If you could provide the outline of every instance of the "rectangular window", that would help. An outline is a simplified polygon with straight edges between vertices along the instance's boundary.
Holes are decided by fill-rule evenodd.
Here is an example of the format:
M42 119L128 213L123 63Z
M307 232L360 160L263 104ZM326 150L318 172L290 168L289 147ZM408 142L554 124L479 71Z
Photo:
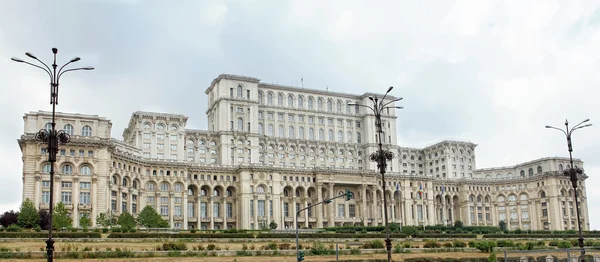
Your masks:
M80 195L80 203L83 204L90 204L90 192L81 192Z
M289 205L288 203L284 203L284 215L285 217L289 217Z
M80 157L84 157L85 155L85 151L83 150L79 150L79 155Z
M353 218L356 217L356 216L355 210L356 208L354 204L350 204L349 207L349 217Z
M220 217L220 203L213 203L213 217L217 218Z
M170 144L170 149L173 150L177 150L177 144Z
M48 204L50 201L50 192L48 191L43 191L42 194L42 203Z
M161 205L160 210L160 214L163 216L168 216L169 214L169 209L168 205Z
M177 135L170 135L170 140L172 141L176 141L178 137Z
M192 202L188 203L187 204L187 217L189 218L193 218L195 216L194 211L195 211L194 207L194 203L190 203Z
M88 157L93 157L94 153L94 151L93 150L89 150L88 153Z
M70 192L62 192L61 195L61 202L64 204L71 204L72 200L72 193Z
M269 200L269 211L270 217L273 217L273 201L271 200ZM272 190L269 191L272 192Z
M50 181L42 181L42 187L45 188L50 188Z
M338 217L341 218L345 217L345 204L338 204Z
M144 133L143 136L144 139L150 139L151 135L150 137L150 133Z
M228 203L226 204L227 214L227 218L233 218L233 208L232 203Z
M208 217L207 214L208 210L207 212L207 203L205 202L201 202L201 207L200 214L202 218Z
M174 208L174 216L180 216L184 215L182 213L182 206L180 205L175 205Z
M252 200L250 200L249 209L250 207L250 216L253 217L254 215L254 201Z
M265 201L263 200L258 200L258 216L263 217L265 216Z
M132 214L136 214L137 212L137 204L136 203L132 203Z

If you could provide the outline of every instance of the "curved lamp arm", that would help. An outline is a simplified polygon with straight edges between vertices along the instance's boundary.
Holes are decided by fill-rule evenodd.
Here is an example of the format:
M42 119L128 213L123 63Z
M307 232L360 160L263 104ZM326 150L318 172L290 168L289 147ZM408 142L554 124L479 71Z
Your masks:
M84 67L82 68L78 68L68 69L64 71L60 72L60 73L57 78L57 84L58 82L58 81L63 74L71 71L86 70L93 70L96 68L92 67Z
M40 66L23 60L18 58L13 57L11 60L16 62L23 63L36 67L41 69L48 74L52 82L53 79L52 73L44 68Z
M587 124L585 125L573 128L569 133L570 136L575 130L580 129L587 127L592 126L592 124Z
M567 136L568 137L569 135L565 130L551 126L548 125L544 127L546 128L558 130L564 133L566 137Z
M36 60L42 64L47 68L48 72L51 72L52 71L49 66L42 61L40 60L34 55L32 53L26 52L25 54L29 57Z

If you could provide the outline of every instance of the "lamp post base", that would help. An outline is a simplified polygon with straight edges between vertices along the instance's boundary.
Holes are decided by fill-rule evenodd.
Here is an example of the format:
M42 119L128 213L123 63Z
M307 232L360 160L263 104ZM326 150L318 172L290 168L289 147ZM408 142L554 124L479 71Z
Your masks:
M46 247L47 251L47 254L48 262L52 262L53 261L54 243L55 241L51 238L50 238L46 241L47 245Z
M385 243L388 257L388 261L391 262L392 260L391 261L392 247L392 241L389 237L385 239Z

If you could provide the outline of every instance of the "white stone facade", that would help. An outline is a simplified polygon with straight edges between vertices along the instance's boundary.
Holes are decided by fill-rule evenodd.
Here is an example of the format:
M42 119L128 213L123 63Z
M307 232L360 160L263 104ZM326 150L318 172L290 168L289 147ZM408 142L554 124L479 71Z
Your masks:
M369 155L378 149L374 124L375 116L362 108L347 105L348 101L367 104L371 93L355 95L260 83L258 79L232 75L219 75L206 90L208 97L208 130L186 129L187 117L182 115L144 112L135 112L123 134L123 141L110 138L112 123L107 119L92 115L57 113L57 127L72 133L72 143L61 145L56 165L55 200L65 203L73 216L75 226L83 213L89 214L94 224L97 214L104 212L118 214L124 211L136 214L146 205L151 205L176 228L224 229L229 228L257 229L274 221L281 228L292 228L296 210L351 189L355 196L349 201L339 199L327 205L305 210L298 219L303 228L317 228L338 225L383 225L383 190L375 162L369 161ZM567 158L545 158L509 167L476 169L475 144L461 141L444 141L422 149L402 147L396 144L396 111L384 112L382 143L397 156L388 164L386 175L389 221L406 225L422 225L449 224L459 219L466 225L497 225L500 220L506 221L511 229L553 230L576 229L573 192L568 179L559 173L569 165ZM49 167L44 145L34 141L34 134L50 121L50 112L30 112L24 116L25 130L19 142L23 156L23 199L30 198L40 209L48 208L49 192ZM581 180L579 189L584 230L589 228L585 180ZM582 161L576 160L576 165L582 167Z

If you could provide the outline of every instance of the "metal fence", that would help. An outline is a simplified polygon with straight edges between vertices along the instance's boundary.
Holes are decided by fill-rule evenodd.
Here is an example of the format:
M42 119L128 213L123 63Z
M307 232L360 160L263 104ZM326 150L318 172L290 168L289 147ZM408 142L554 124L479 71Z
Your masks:
M585 257L581 257L581 249L577 248L565 249L551 249L529 250L505 250L501 252L498 252L498 261L511 262L582 262L580 261L589 262L600 262L600 248L594 247L585 247ZM503 257L499 256L503 255Z

